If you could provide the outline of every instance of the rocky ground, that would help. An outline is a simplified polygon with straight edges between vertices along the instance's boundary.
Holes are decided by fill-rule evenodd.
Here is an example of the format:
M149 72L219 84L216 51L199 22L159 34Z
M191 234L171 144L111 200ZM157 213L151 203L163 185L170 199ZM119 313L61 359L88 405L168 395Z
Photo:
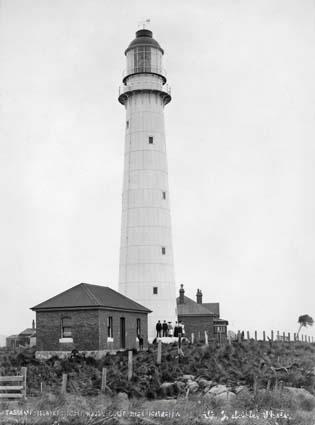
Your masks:
M2 352L0 374L17 374L20 366L28 366L28 401L13 404L4 402L0 410L7 414L0 416L2 423L92 424L111 423L165 423L170 424L197 423L255 424L259 425L288 424L315 425L315 344L273 342L269 343L248 341L220 346L183 344L184 357L179 357L176 345L163 345L162 364L156 364L157 347L151 346L148 351L133 354L133 378L127 381L127 352L122 352L112 356L108 355L98 361L90 359L36 361L31 350L20 354ZM8 409L14 413L14 408L41 411L59 412L54 418L28 415L8 415ZM102 367L107 368L107 385L105 394L100 392ZM64 372L68 375L67 394L60 395L61 377ZM79 416L73 416L73 412L81 412ZM66 411L71 414L62 416Z

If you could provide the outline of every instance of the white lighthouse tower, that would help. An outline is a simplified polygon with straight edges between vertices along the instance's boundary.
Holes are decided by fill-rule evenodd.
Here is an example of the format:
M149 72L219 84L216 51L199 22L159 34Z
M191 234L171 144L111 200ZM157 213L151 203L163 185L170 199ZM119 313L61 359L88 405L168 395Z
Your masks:
M121 236L119 280L119 291L123 294L150 309L148 328L148 336L151 340L156 334L155 325L158 320L175 322L176 318L176 297L171 228L170 203L164 122L164 106L171 101L170 89L166 84L166 78L162 66L163 50L147 28L136 31L136 38L131 42L126 50L127 67L119 93L119 102L124 105L126 110L125 133L125 146Z

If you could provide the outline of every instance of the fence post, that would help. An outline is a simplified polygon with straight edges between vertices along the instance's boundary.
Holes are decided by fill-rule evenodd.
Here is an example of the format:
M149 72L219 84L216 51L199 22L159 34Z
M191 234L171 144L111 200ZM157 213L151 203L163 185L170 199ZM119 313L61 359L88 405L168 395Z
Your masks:
M160 339L158 342L157 358L157 364L161 364L162 348L162 343Z
M64 394L66 393L67 379L67 374L62 374L62 380L61 393Z
M271 330L271 341L275 340L274 339L274 332L275 331Z
M132 366L133 358L133 354L132 350L129 350L128 353L128 381L130 381L132 377Z
M257 376L254 377L253 391L255 396L257 395Z
M238 342L241 342L241 332L239 331L238 330L237 337Z
M281 332L277 331L277 341L281 340L280 339L280 333Z
M22 367L21 370L23 378L23 395L25 399L26 397L26 388L27 382L26 384L27 376L27 367Z
M208 335L206 329L205 332L205 344L208 345Z
M194 333L191 333L191 341L193 345L194 343Z
M257 341L257 331L255 329L255 341Z
M290 331L288 334L288 340L290 343L291 340Z
M285 333L284 331L283 333L283 341L285 341L286 340Z
M251 339L250 338L250 334L248 330L247 332L247 340Z
M101 390L103 392L105 392L106 388L107 373L107 369L104 367L102 369L102 373Z
M267 340L266 339L266 334L264 330L263 332L263 341Z

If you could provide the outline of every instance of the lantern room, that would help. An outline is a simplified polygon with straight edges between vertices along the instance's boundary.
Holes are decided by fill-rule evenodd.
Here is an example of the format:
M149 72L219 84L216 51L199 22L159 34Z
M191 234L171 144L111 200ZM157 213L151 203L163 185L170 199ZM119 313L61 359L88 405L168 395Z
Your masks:
M155 74L161 76L164 84L166 80L162 67L162 56L164 52L157 41L152 36L152 31L145 29L141 29L136 32L136 37L129 45L125 52L127 60L127 70L123 80L125 84L126 78L132 75L140 73L146 73Z

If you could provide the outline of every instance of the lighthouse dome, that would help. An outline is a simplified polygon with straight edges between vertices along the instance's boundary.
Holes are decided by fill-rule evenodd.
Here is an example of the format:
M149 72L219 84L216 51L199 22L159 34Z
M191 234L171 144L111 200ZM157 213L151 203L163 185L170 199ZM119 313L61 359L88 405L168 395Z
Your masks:
M146 46L155 48L159 50L163 54L165 53L157 41L153 38L153 32L147 29L141 29L136 32L136 38L131 42L126 50L125 49L125 54L127 54L129 50L133 49L133 48L142 46L144 47Z

